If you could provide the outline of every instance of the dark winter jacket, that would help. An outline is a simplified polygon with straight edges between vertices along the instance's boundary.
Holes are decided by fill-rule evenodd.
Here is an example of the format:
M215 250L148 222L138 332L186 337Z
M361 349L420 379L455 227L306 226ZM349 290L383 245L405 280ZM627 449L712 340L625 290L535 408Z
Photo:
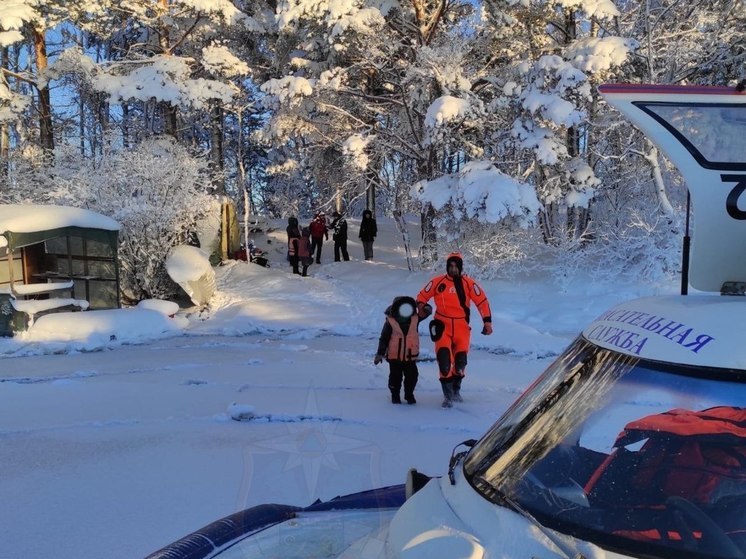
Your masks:
M286 230L288 236L288 240L291 238L300 237L301 235L298 219L292 216L288 218L288 224Z
M359 233L359 238L364 242L373 242L377 234L377 225L376 221L372 216L372 212L369 210L364 210Z
M338 242L345 241L347 240L347 223L345 218L341 216L337 216L333 221L330 227L334 230L333 235L333 239Z
M291 216L288 220L288 225L286 228L288 239L288 255L293 256L297 254L297 240L301 237L301 233L298 222L297 218Z

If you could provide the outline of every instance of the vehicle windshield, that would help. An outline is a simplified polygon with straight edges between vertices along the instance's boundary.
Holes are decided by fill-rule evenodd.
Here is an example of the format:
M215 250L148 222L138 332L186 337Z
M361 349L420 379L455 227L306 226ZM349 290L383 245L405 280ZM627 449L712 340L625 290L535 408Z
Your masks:
M626 555L667 558L746 558L746 408L740 407L746 400L746 377L739 371L676 366L644 360L597 347L580 337L526 392L472 449L464 463L465 476L477 491L497 504L509 503L532 514L542 525Z
M676 137L700 164L707 168L743 168L744 164L743 144L732 139L742 137L746 131L746 105L667 102L637 102L635 104L658 121Z

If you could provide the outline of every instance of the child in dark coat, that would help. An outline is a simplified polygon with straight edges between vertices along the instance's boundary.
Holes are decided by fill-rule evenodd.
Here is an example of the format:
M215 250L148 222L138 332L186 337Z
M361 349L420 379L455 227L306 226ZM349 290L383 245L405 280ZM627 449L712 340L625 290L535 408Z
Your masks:
M386 317L379 340L378 348L374 361L377 366L385 357L389 364L389 374L388 385L391 392L391 401L395 404L401 404L400 392L403 380L405 401L409 404L415 404L414 390L418 379L418 371L416 362L419 352L419 342L418 323L432 312L432 308L426 304L418 315L416 302L413 297L403 296L394 297L392 305L387 308L385 312Z
M308 267L312 264L313 260L310 248L310 227L303 227L301 231L301 236L298 242L298 255L300 264L302 267L302 276L305 277L308 275Z

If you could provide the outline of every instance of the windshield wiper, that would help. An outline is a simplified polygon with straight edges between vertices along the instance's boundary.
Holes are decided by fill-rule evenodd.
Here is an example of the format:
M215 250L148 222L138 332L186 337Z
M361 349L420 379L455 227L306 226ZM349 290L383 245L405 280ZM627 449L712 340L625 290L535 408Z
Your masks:
M453 449L451 457L449 461L448 473L448 477L451 485L455 485L455 468L458 463L469 451L478 441L475 439L469 439L457 444ZM468 450L463 451L456 454L456 449L461 445L468 447Z

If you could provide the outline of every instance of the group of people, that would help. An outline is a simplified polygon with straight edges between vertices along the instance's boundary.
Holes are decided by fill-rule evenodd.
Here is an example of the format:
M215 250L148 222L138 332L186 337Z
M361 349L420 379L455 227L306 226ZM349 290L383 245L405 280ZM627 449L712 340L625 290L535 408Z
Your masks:
M286 230L288 237L288 260L291 264L293 273L307 277L308 268L315 260L316 264L320 264L323 244L325 240L329 241L329 231L332 231L332 239L334 243L334 262L350 260L347 246L348 234L348 224L343 215L338 211L332 212L332 221L328 223L324 212L319 211L314 216L309 225L301 228L297 218L293 216L289 217ZM371 261L373 257L373 243L377 233L377 223L370 210L364 210L362 217L359 234L364 250L364 258Z
M386 317L381 333L374 361L376 365L387 359L389 366L388 386L390 390L392 403L400 405L402 383L404 388L404 399L409 404L416 404L414 393L418 378L417 360L419 353L418 323L431 315L433 310L429 302L433 299L435 306L435 314L429 325L430 336L435 345L435 351L443 397L442 407L451 408L454 402L462 402L461 385L465 375L471 336L470 317L472 303L476 308L483 321L482 335L489 335L493 332L490 306L485 293L475 281L463 273L463 257L458 253L451 253L446 262L446 272L430 280L420 291L416 297L397 296L385 312Z
M446 272L431 279L414 298L410 296L397 296L385 311L385 318L374 360L376 366L386 358L389 365L388 386L393 404L400 404L402 385L404 389L404 400L409 404L416 404L414 392L419 376L417 364L420 346L418 326L421 321L433 314L432 300L436 308L428 329L435 351L443 397L442 407L449 408L456 402L462 402L461 385L465 375L471 338L471 305L475 306L483 322L482 335L491 335L493 331L490 306L486 294L475 281L463 272L463 259L460 253L451 253L446 260ZM288 257L294 274L307 276L308 268L314 261L320 265L322 247L331 230L334 243L334 261L349 260L347 245L348 227L346 219L336 210L332 215L332 221L328 223L323 212L317 212L309 226L301 228L296 217L288 218ZM377 233L377 224L370 210L364 210L359 233L364 250L364 259L373 259L373 243Z

